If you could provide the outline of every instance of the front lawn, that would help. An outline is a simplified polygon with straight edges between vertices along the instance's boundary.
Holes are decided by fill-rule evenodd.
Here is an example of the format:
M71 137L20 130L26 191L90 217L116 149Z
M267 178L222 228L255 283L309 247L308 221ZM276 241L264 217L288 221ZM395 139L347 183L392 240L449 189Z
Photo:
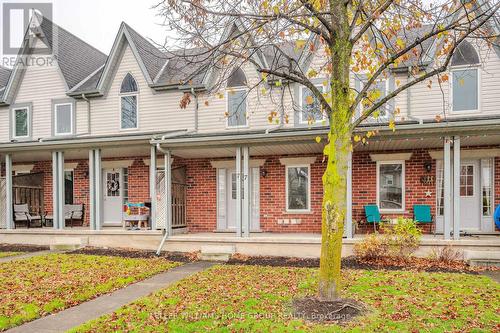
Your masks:
M164 259L140 259L74 254L51 254L0 264L0 330L6 329L77 304L94 297L125 286L134 282L179 265Z
M25 252L0 252L0 258L2 258L7 257L20 255L24 253Z
M192 332L213 331L226 332L241 331L264 332L320 331L339 332L490 332L499 329L500 315L500 285L485 276L451 273L432 273L407 271L357 270L344 270L343 296L361 300L371 308L371 313L344 326L313 324L290 317L290 303L293 298L317 293L317 269L303 268L285 268L254 266L217 266L185 279L167 289L122 308L115 313L85 324L72 332Z

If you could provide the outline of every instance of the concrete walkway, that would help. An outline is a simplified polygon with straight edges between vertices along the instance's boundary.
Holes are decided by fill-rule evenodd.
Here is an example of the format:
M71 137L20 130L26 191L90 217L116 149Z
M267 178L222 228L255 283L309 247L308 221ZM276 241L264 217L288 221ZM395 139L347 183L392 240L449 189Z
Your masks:
M16 255L0 258L0 263L3 263L12 261L16 260L25 259L37 256L54 253L62 253L60 252L53 251L47 250L43 251L40 251L24 253L25 254Z
M52 315L47 316L6 331L10 333L18 332L23 333L29 332L48 333L64 332L72 328L80 325L88 321L112 312L123 306L149 294L164 288L188 276L211 267L215 263L203 262L193 262L177 267L163 273L158 274L146 280L133 284L109 294L101 296L89 301L62 311Z

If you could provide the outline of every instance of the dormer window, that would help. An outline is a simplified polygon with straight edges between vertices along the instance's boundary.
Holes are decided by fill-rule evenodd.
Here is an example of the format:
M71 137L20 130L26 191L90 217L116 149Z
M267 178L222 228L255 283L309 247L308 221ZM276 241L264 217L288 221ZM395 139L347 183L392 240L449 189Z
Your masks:
M138 129L138 89L136 81L130 73L127 73L122 82L120 90L120 128L123 130Z
M480 62L478 54L472 45L468 41L463 41L456 49L451 61L451 104L453 112L475 112L479 110L479 83L480 79L479 68Z
M247 127L247 97L248 93L246 77L243 71L239 67L230 75L227 81L227 88L226 92L227 102L227 128Z

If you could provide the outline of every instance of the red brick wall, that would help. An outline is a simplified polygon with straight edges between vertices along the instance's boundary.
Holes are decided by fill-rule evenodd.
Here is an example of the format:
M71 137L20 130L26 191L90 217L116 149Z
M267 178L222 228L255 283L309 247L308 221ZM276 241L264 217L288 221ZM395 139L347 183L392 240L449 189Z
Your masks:
M413 205L418 204L427 204L432 206L432 212L435 212L436 194L436 183L435 185L436 165L435 160L432 159L426 150L414 150L410 160L405 162L405 212L393 214L381 214L386 218L394 218L402 215L409 218L413 218ZM358 229L362 232L374 230L372 225L367 225L365 221L364 206L368 204L376 204L377 200L376 175L376 163L371 160L369 152L358 152L353 155L353 173L352 177L353 181L353 219L358 222ZM421 177L428 175L433 176L435 181L431 184L425 185L421 183ZM425 162L431 162L432 166L432 170L428 173L424 168ZM431 192L430 196L425 195L427 191Z
M262 169L267 170L267 177L260 177L260 225L262 231L277 232L321 232L321 210L323 189L322 188L322 176L327 163L322 163L322 156L318 156L315 163L311 164L311 208L309 213L286 213L286 167L280 163L279 156L273 156L271 157L263 157L267 159ZM278 220L284 220L289 224L278 224ZM292 224L291 220L300 221L300 224Z

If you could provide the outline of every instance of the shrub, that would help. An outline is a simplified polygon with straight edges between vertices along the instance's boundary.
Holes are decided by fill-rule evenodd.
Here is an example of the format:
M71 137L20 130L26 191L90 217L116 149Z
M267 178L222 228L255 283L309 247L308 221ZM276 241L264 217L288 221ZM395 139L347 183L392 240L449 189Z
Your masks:
M444 263L449 263L458 261L462 261L464 260L464 256L463 252L457 249L456 249L450 245L447 245L447 246L434 249L431 253L429 257L434 260Z
M397 257L404 258L408 257L415 252L419 245L422 233L413 220L399 217L395 224L386 223L382 223L380 227L381 233L377 233L369 235L360 243L355 244L354 249L354 254L358 257L368 259L374 259L382 257Z

